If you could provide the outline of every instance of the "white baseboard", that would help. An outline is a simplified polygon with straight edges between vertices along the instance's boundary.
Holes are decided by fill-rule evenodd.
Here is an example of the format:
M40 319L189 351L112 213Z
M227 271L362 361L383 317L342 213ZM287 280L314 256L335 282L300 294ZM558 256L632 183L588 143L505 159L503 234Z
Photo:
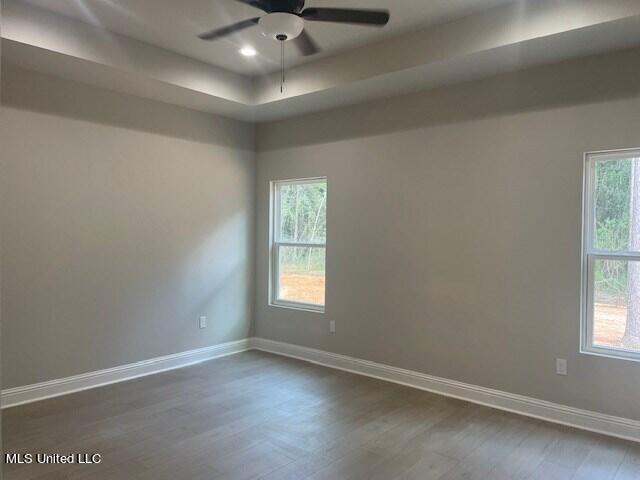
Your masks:
M294 358L329 367L392 382L475 403L551 422L634 441L640 442L640 422L632 420L566 406L554 403L425 374L324 351L254 337L250 342L254 349Z
M85 373L64 378L13 388L2 390L0 400L2 409L102 386L184 367L217 358L249 350L251 343L250 339L240 340L203 348L155 358L103 370Z
M112 368L10 389L2 390L0 400L3 409L75 392L180 368L217 358L254 349L294 358L325 366L416 388L451 397L523 415L625 439L640 442L640 422L633 420L570 407L528 397L469 384L347 356L290 344L259 338L249 338L214 346L156 358Z

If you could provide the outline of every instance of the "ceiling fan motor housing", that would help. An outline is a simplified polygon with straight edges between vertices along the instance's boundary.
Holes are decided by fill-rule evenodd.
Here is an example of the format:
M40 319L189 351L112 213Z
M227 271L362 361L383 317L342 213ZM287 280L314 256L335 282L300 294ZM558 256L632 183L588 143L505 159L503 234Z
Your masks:
M302 32L304 28L304 22L302 18L294 14L279 12L268 14L260 18L259 22L263 35L276 40L283 41L291 40L299 36Z
M297 14L301 12L305 5L305 0L270 0L267 2L265 2L266 10L269 13L280 12L293 13Z

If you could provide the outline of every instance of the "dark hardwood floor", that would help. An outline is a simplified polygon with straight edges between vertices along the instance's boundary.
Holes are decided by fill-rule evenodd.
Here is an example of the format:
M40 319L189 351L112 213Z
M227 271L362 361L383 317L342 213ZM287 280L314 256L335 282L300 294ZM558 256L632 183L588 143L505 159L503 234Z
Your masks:
M5 480L32 479L138 479L151 480L178 479L349 480L512 479L558 480L563 479L640 480L640 445L531 419L389 383L258 352L248 352L178 370L5 410L3 414L4 452L59 453L100 453L103 460L99 465L4 465Z

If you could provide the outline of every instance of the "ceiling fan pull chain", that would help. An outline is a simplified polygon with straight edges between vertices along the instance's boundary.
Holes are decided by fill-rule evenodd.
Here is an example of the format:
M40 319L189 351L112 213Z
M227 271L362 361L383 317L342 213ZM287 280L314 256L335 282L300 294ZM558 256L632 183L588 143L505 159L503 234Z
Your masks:
M281 92L282 94L284 90L285 76L285 41L281 41Z

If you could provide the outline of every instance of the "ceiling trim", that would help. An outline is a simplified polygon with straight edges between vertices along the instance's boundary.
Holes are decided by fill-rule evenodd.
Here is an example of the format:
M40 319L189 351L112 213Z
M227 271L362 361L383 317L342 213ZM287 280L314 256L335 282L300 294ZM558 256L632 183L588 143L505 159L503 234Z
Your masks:
M280 94L279 75L272 74L251 78L187 57L19 2L11 2L10 7L3 9L4 22L3 31L4 60L31 69L110 89L247 121L268 121L470 80L521 68L640 45L640 3L636 0L530 0L494 8L483 13L376 43L295 67L288 71L284 94Z
M241 75L161 48L106 31L97 27L53 13L22 2L9 2L2 8L3 22L2 38L70 57L136 74L140 74L159 81L178 86L230 101L249 105L253 104L253 83L250 77Z
M288 85L284 95L279 94L279 73L257 78L256 83L255 104L284 101L290 98L372 78L378 76L468 56L541 38L553 36L640 15L640 2L633 0L564 0L534 0L509 4L491 9L483 13L359 48L331 57L290 69L287 73Z

